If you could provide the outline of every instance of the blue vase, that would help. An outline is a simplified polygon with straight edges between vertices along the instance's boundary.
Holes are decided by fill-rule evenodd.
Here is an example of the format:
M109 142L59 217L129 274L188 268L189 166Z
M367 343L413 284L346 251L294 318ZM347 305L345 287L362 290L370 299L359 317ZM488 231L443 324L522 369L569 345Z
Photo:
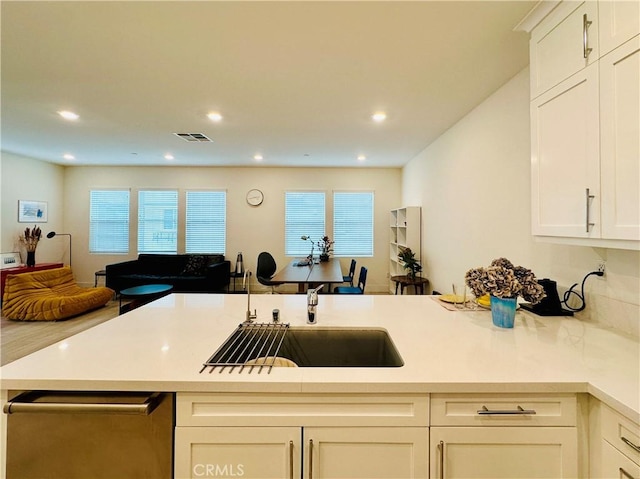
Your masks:
M492 318L493 324L498 327L503 328L513 328L517 303L517 298L500 298L492 295L490 299Z

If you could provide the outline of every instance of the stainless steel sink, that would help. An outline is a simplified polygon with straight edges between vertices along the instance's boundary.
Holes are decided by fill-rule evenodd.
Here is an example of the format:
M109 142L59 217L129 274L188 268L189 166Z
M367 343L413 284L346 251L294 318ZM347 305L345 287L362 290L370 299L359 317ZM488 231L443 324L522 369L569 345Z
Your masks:
M300 367L399 367L404 365L403 361L387 331L383 329L331 328L311 327L313 328L291 328L285 337L278 355L292 360Z
M340 368L357 367L377 368L382 367L401 367L404 363L387 331L381 328L350 328L346 327L326 328L317 326L292 328L287 324L259 323L242 323L203 365L202 373L207 367L221 371L238 369L253 371L258 363L260 371L266 367L269 372L274 365L274 358L285 358L293 362L299 367L336 367Z

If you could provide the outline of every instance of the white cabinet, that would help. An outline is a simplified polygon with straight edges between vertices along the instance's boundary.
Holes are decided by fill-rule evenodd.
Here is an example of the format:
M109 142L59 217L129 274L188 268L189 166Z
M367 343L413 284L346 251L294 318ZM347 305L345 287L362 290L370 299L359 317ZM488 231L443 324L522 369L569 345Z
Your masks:
M640 3L620 1L581 2L563 1L532 30L530 48L531 72L531 102L532 234L555 242L640 250L640 107L640 53L638 47L640 28Z
M206 477L287 478L428 478L428 461L429 439L428 420L429 408L427 395L287 394L236 394L178 393L176 407L175 452L175 475L176 479Z
M590 419L592 426L590 433L590 477L597 479L609 479L613 478L628 479L635 479L640 478L640 425L616 412L607 406L596 400L592 400L593 407Z
M533 99L598 59L597 12L597 3L593 1L579 2L569 1L564 2L549 15L532 33L530 41L530 62L531 96Z
M640 70L640 36L636 36L600 59L600 101L601 149L602 237L629 240L640 240ZM640 2L627 2L639 8Z
M598 76L597 63L579 72L531 102L532 230L533 235L581 237L587 238L600 236L599 206L600 192L599 167L599 135Z
M409 248L415 253L416 259L421 260L421 207L405 207L391 210L390 215L390 238L389 261L389 276L406 275L407 271L404 267L398 256L402 248ZM395 293L395 282L390 283L390 292Z
M446 395L434 394L431 398L430 459L431 478L531 478L570 478L579 477L578 468L577 409L575 395L540 396L536 395L524 396L510 394L498 395Z
M640 32L640 4L637 0L627 1L616 1L611 0L599 2L599 36L600 56L604 56L636 35Z
M280 478L322 478L331 479L347 477L368 479L387 478L428 478L427 454L429 437L427 428L375 428L362 427L358 428L340 427L329 428L315 427L306 428L288 427L177 427L175 436L176 444L175 479L206 477L243 477L249 479Z

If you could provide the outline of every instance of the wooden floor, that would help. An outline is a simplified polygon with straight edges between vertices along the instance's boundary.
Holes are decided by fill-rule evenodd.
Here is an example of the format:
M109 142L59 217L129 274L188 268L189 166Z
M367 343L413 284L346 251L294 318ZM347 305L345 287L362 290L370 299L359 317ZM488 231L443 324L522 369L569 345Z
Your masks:
M61 321L15 321L9 320L2 316L0 324L0 365L3 365L76 334L117 316L119 304L117 300L112 300L103 307L85 314Z

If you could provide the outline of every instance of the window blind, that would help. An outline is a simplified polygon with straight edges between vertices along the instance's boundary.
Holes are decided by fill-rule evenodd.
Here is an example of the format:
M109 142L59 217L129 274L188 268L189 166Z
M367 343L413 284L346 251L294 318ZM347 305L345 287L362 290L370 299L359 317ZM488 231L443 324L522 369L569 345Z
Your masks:
M350 256L373 257L373 222L374 192L334 192L333 199L333 219L334 243L333 247L335 256Z
M177 190L140 190L138 196L138 253L177 253L177 218L178 196Z
M129 228L130 194L129 190L90 190L89 253L129 253Z
M226 246L226 191L186 191L186 238L185 245L186 253L210 253L225 254Z
M315 242L325 235L325 192L285 192L285 254L288 256L307 256L311 251L311 243L300 238L304 235L308 236ZM313 254L318 254L317 247Z

